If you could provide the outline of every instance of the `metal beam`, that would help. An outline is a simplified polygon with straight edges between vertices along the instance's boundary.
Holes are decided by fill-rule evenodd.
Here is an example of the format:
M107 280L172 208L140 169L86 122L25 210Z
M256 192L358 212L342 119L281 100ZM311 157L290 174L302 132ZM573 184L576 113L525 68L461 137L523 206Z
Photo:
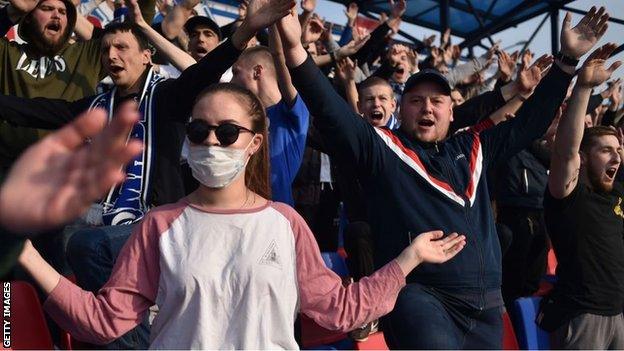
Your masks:
M472 4L471 0L466 0L466 2L473 16L474 16L478 23L481 30L483 30L485 24L484 23L481 17L476 11L473 5ZM487 38L492 46L495 46L494 42L490 36L488 34Z
M556 8L550 11L551 27L551 51L552 55L558 54L559 48L559 10Z
M437 8L438 8L439 5L434 5L430 7L429 8L422 11L413 16L408 16L411 18L417 18Z
M502 17L498 20L494 21L487 25L481 30L467 33L465 37L470 38L460 44L461 48L469 47L479 43L481 39L492 33L495 33L501 30L522 22L544 12L540 9L514 20L512 15ZM521 12L534 6L540 2L539 0L526 0L521 3L508 12L510 14Z
M493 9L498 2L498 0L493 0L495 1L492 1L486 12L484 16L486 19L490 17L493 10Z
M587 14L587 11L579 10L581 9L572 8L567 6L563 6L562 9L570 12L578 14L585 15ZM611 22L624 25L624 20L613 17L610 17L608 21Z
M440 3L440 11L439 9L440 17L440 31L441 39L448 27L449 29L449 19L450 13L449 9L450 5L449 0L441 0Z
M467 4L462 3L455 0L451 0L449 1L450 7L451 7L464 12L472 12L470 8ZM474 11L482 17L487 19L489 15L487 12L480 9L474 8ZM493 20L497 19L500 17L495 15L492 19Z

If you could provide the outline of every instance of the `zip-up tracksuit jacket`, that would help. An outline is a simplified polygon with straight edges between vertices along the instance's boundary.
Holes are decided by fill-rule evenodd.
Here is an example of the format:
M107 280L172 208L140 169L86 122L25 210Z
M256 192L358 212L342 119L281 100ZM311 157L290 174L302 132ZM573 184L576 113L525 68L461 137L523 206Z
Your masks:
M544 134L563 100L572 77L555 64L513 119L479 132L472 130L454 135L444 141L433 144L419 142L399 129L394 131L372 127L346 104L309 57L303 64L290 70L293 82L314 117L314 124L318 128L331 156L337 161L356 170L368 199L368 217L374 234L376 267L380 267L400 254L410 244L410 238L427 231L442 230L446 234L455 232L467 235L467 245L455 258L443 264L423 264L413 271L408 279L431 287L480 296L478 308L489 308L486 296L499 291L501 284L501 256L486 179L487 167L516 153Z

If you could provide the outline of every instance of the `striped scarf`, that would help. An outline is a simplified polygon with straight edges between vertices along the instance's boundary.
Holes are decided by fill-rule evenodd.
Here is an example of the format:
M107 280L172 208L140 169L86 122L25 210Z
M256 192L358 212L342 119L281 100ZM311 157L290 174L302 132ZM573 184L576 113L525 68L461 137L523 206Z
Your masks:
M154 91L158 83L164 79L158 75L150 67L139 101L140 120L133 128L129 137L141 140L144 145L143 152L128 164L125 169L127 177L125 181L111 189L102 203L103 211L102 220L104 225L120 225L131 224L140 220L150 207L147 201L147 191L149 187L151 169L154 159L152 152L154 143L153 102ZM108 111L109 121L113 118L113 110L115 103L116 86L109 91L96 97L89 108L102 108Z

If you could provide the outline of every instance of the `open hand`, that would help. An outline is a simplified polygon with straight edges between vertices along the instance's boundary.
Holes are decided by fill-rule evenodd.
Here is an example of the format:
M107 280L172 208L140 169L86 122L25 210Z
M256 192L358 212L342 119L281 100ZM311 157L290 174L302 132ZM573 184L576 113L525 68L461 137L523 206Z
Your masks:
M356 2L351 2L348 6L346 11L344 11L350 25L353 25L355 22L358 14L359 8Z
M621 65L620 61L614 62L610 67L606 68L605 65L606 61L614 50L616 49L617 45L612 43L608 43L597 49L593 52L585 62L578 75L577 84L584 87L592 88L599 85L608 80L612 73Z
M254 33L264 28L268 27L272 24L290 13L291 10L296 4L294 0L250 0L247 10L247 14L244 21Z
M524 64L522 65L517 78L519 93L524 96L530 95L538 84L553 61L553 57L545 54L536 60L529 68L525 68Z
M607 22L610 16L605 12L605 8L601 7L597 12L594 5L590 10L575 27L571 28L571 15L568 11L564 19L560 40L561 42L561 52L567 56L578 59L590 50L599 40L606 31L608 26Z
M355 79L355 73L357 65L357 60L353 61L348 57L342 60L341 60L336 63L336 73L338 78L343 82L352 81Z
M129 21L133 22L140 26L140 27L144 27L148 25L144 19L143 15L142 15L140 7L138 3L138 0L129 0L130 4L128 13L129 15Z
M126 177L122 167L141 151L141 142L134 140L127 142L128 136L133 126L138 120L138 114L135 103L127 103L119 108L111 123L107 125L107 113L101 109L87 112L66 126L46 137L26 150L13 166L0 191L0 224L8 229L17 233L32 233L60 226L80 216L94 201L98 199L114 185L122 181ZM84 144L91 137L93 142Z
M302 36L301 40L303 44L308 44L313 43L319 40L325 29L323 21L321 19L312 17L309 21L307 21L303 28Z
M501 50L498 54L498 70L501 80L505 82L509 81L513 75L514 71L516 67L516 63L509 54Z
M388 0L390 1L391 13L391 18L397 19L402 17L406 10L406 0Z
M367 35L357 40L353 40L336 51L336 55L337 59L342 59L350 56L358 52L370 38L370 35Z
M424 262L429 263L443 263L454 257L458 252L462 250L466 243L466 236L453 233L443 238L444 235L442 231L432 231L419 234L405 250L396 258L406 276L413 268Z

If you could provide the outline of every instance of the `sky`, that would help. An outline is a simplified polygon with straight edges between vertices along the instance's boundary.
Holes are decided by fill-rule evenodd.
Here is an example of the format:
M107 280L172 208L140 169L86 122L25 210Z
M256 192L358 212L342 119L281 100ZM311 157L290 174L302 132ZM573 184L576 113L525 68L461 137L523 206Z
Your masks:
M491 36L494 41L500 40L503 49L517 44L520 40L527 40L545 15L540 15L533 19ZM567 5L567 6L587 11L592 5L599 6L605 6L612 16L624 19L624 0L577 0ZM343 12L345 6L326 0L318 0L316 12L322 17L335 23L346 23L346 17ZM551 49L550 28L550 21L548 19L528 48L538 56L545 53L550 53ZM609 42L613 42L619 45L624 43L624 25L611 22L607 31L599 43L600 45ZM426 35L439 34L438 32L425 28L403 23L400 29L417 38L422 38ZM572 13L572 25L578 23L582 16ZM614 73L614 77L624 77L624 67ZM610 60L624 60L624 51ZM562 22L566 12L560 10L559 17ZM510 47L509 51L520 50L521 46ZM489 46L489 40L483 39L482 44ZM453 38L455 43L461 42L462 38ZM477 48L474 53L478 55L483 51Z

